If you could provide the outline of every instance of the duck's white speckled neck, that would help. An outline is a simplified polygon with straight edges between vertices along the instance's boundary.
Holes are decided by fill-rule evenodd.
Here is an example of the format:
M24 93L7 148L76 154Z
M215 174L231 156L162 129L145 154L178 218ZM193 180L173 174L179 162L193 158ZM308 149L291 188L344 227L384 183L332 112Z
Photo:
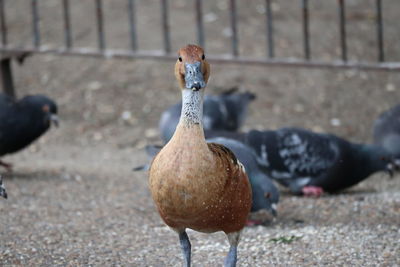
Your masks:
M198 90L199 91L194 91L190 89L182 89L182 108L181 113L180 122L187 126L194 124L201 124L203 115L203 103L204 89Z

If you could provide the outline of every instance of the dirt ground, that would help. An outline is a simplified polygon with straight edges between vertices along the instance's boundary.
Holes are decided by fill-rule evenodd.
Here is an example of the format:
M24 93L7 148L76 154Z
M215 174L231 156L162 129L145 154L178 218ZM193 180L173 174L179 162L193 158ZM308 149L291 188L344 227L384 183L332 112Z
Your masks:
M22 66L13 65L18 96L33 93L44 93L56 100L59 106L62 127L50 131L34 145L21 152L2 159L14 163L14 173L2 171L9 196L7 200L0 199L0 265L9 266L179 266L182 260L177 236L163 224L154 207L147 186L147 174L131 172L131 168L148 161L143 149L146 144L159 142L157 125L160 114L166 107L178 101L180 96L173 74L173 62L113 60L45 55L36 55L28 58ZM245 229L239 248L239 266L400 266L400 175L390 179L382 172L344 192L313 199L292 196L283 190L277 219L269 224ZM349 70L317 70L212 64L212 75L207 92L214 93L237 85L258 95L251 107L244 129L298 126L339 135L356 142L371 142L372 122L380 112L399 102L400 96L400 77L398 73ZM349 0L347 10L350 59L376 59L373 1ZM335 2L310 1L313 57L327 60L339 57ZM276 14L276 51L278 56L302 56L299 2L275 1L273 7ZM239 2L240 37L241 53L259 57L265 53L264 12L261 1ZM229 52L227 1L206 1L205 8L207 51L211 53ZM229 245L222 233L209 235L188 231L192 242L193 266L221 266ZM138 1L139 47L153 49L160 48L159 1ZM126 17L125 1L105 1L107 44L113 48L128 48ZM192 1L177 0L170 3L172 29L173 50L194 40L195 32L184 25L193 24ZM96 38L91 1L72 1L74 43L78 46L94 46ZM29 5L27 1L6 1L11 43L18 45L30 43ZM62 43L60 2L56 1L41 1L43 43L52 46ZM399 0L384 1L386 54L388 60L400 60L399 40L400 30L396 21L400 7ZM297 236L292 243L276 243L270 239Z

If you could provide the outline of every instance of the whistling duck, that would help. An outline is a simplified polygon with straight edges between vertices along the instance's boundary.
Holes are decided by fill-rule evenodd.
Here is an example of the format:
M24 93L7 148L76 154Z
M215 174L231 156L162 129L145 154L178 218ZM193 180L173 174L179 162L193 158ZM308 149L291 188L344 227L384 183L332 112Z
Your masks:
M184 257L185 266L190 266L191 258L191 245L186 232L187 228L206 233L221 231L226 232L230 245L230 249L225 260L225 266L236 266L237 256L237 248L241 231L245 225L251 206L252 193L248 178L243 167L232 152L224 146L212 143L206 143L202 126L202 114L204 89L210 75L210 66L206 59L202 48L195 45L188 45L178 50L178 59L175 65L175 75L182 90L182 109L180 121L172 138L156 156L151 164L149 174L149 187L160 216L168 226L178 233L180 242Z
M399 162L394 159L391 154L379 146L368 144L360 144L352 143L344 139L331 134L321 134L298 128L283 128L275 131L261 131L253 130L246 134L245 143L256 151L259 162L263 163L271 178L290 189L293 193L314 196L319 196L323 191L334 192L347 188L356 184L365 179L370 175L379 171L391 171L399 168Z
M218 95L207 95L204 97L203 112L203 121L202 119L203 128L206 132L212 130L237 131L243 124L246 116L249 103L255 99L255 95L249 92L237 92L237 88L233 88ZM159 124L161 136L164 142L168 142L174 132L179 121L182 107L181 102L170 107L162 113Z
M389 152L396 158L400 158L400 104L397 105L382 113L374 123L373 130L374 143L381 146Z
M57 107L56 103L49 98L43 95L28 95L19 100L16 100L4 94L0 94L0 156L16 152L26 147L34 141L48 130L52 122L58 127ZM12 166L11 164L0 161L0 164L10 170Z

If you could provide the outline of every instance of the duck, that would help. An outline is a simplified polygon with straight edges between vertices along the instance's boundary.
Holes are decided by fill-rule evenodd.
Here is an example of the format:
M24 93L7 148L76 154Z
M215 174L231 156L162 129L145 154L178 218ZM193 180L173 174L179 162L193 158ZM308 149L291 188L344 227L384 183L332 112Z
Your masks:
M392 154L396 158L400 158L400 103L381 113L378 118L374 121L373 128L373 143L382 147Z
M35 95L28 95L18 100L15 99L5 94L0 94L0 157L9 154L15 153L27 147L45 133L50 127L53 122L58 127L59 120L57 114L57 104L47 96L39 94ZM0 160L0 165L9 170L13 169L11 164Z
M279 191L272 180L263 168L263 163L258 161L255 151L246 145L239 141L221 136L211 138L205 140L209 143L216 143L224 146L231 150L243 165L249 178L252 190L252 203L251 212L248 220L246 224L247 226L251 226L263 224L266 220L258 220L253 218L266 216L256 216L256 213L260 211L265 211L274 217L277 217L277 206L280 196ZM147 145L145 148L146 153L150 161L156 156L163 146L159 145ZM145 164L136 167L132 170L137 171L148 171L150 166L149 164Z
M234 87L218 95L205 95L203 106L203 128L205 131L214 130L235 132L243 125L247 114L249 104L256 98L256 95L250 92L238 92L238 88ZM178 124L182 107L182 103L180 102L165 110L160 117L159 128L162 140L166 143L172 136Z
M7 197L7 194L6 190L3 184L3 179L1 175L0 176L0 196L6 199L7 199L8 195Z
M241 233L245 225L252 203L252 193L250 183L244 167L238 160L232 151L222 145L214 143L207 143L204 134L202 123L203 103L204 91L210 75L210 66L205 57L204 50L199 46L190 44L181 48L178 52L178 58L175 64L175 75L182 93L182 110L179 122L172 137L154 158L151 164L149 172L149 188L156 207L160 216L165 223L178 234L182 251L184 256L184 266L191 266L191 244L185 229L190 229L205 233L211 233L221 231L225 233L230 245L229 251L224 262L224 266L236 266L237 260L237 249Z
M270 177L288 189L294 194L318 197L325 192L334 193L355 185L367 178L372 174L381 171L386 171L390 173L399 169L400 163L394 159L392 155L380 146L373 144L354 143L332 134L316 133L302 128L289 127L276 130L252 130L245 134L245 144L252 148L257 154L259 163L263 165Z

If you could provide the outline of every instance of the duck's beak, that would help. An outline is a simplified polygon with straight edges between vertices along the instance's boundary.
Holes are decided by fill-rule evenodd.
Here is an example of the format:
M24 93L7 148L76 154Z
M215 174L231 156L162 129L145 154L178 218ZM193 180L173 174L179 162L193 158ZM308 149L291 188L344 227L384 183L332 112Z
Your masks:
M204 80L203 74L201 70L201 62L196 61L198 62L190 63L185 63L185 80L186 88L188 89L192 89L193 91L197 91L206 86L206 84Z
M52 123L57 127L59 127L59 117L55 114L51 114L50 117L50 122Z

